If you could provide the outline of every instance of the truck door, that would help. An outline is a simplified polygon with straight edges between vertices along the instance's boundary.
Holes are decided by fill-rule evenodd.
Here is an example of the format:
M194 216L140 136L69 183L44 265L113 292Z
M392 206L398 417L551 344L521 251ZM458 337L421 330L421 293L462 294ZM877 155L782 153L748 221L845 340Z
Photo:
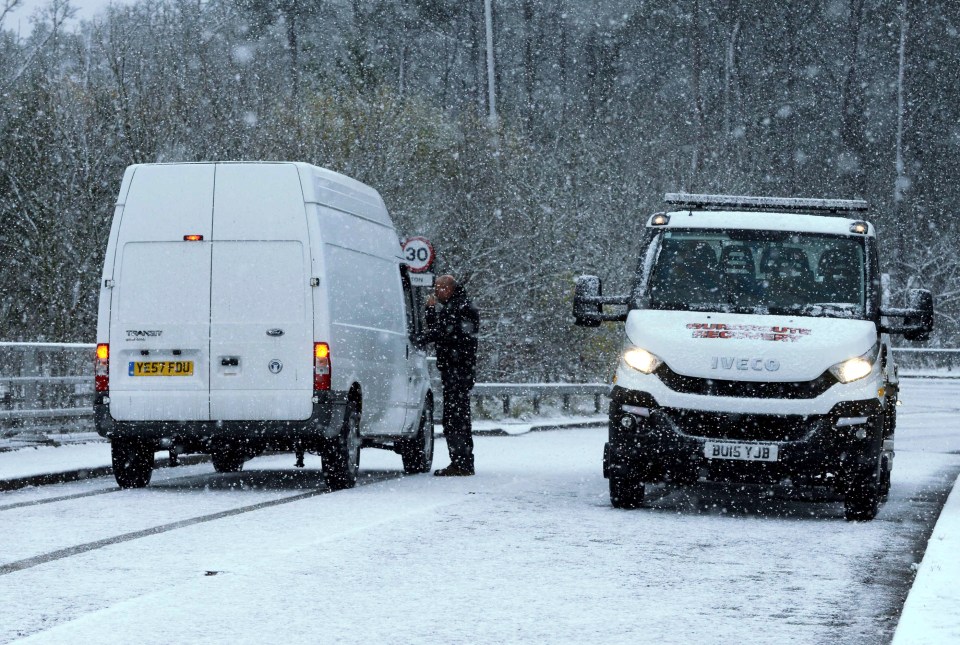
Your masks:
M298 175L294 166L262 164L252 165L219 164L217 168L213 229L210 311L210 413L213 420L304 420L312 414L313 364L313 316L309 277L309 248L306 217Z
M123 210L114 265L109 334L111 415L118 420L195 421L209 420L209 341L211 247L210 242L214 165L168 166L144 166L135 171Z

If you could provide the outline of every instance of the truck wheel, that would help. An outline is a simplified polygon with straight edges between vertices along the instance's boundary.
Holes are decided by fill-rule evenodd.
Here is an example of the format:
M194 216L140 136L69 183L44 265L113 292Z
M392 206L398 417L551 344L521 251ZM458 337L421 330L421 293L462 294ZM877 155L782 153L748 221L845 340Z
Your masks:
M869 521L874 519L879 509L882 496L882 486L876 471L856 472L851 478L847 485L844 502L845 517L846 521Z
M123 489L147 487L151 479L154 462L154 451L152 446L135 439L114 439L111 443L112 466L116 482Z
M643 483L638 481L631 477L627 477L612 475L609 478L609 486L611 503L614 508L630 509L639 508L643 504L645 493L645 487Z
M411 474L425 473L431 471L434 452L434 429L433 406L432 401L427 401L421 415L417 435L412 439L404 440L400 447L400 452L405 473Z
M361 445L360 430L360 412L357 405L354 401L350 401L347 406L343 426L338 437L327 442L323 449L322 456L322 469L328 487L333 490L340 490L355 487L357 480Z
M226 448L212 451L211 458L214 468L217 473L229 473L241 471L245 460L241 452Z

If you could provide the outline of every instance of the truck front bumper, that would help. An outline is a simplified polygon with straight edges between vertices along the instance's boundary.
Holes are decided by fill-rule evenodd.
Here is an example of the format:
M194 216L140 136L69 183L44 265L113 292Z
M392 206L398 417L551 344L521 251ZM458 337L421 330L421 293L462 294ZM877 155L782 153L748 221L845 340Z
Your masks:
M722 413L660 406L651 394L614 387L610 409L609 440L604 449L604 476L634 477L641 481L691 483L699 480L758 483L780 483L786 480L798 485L838 487L848 474L875 467L884 445L881 403L877 398L836 403L828 413L816 415L736 413ZM734 442L753 446L776 444L777 461L747 461L707 457L705 449L707 442Z

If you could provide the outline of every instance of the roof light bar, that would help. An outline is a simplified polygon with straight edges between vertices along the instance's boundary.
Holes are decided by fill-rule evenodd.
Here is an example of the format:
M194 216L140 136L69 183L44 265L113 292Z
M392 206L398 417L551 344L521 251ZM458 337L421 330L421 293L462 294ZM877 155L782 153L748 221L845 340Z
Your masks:
M781 212L816 212L843 213L866 212L869 207L867 202L863 200L822 199L812 198L791 198L710 194L666 193L664 199L665 203L692 210L757 210Z

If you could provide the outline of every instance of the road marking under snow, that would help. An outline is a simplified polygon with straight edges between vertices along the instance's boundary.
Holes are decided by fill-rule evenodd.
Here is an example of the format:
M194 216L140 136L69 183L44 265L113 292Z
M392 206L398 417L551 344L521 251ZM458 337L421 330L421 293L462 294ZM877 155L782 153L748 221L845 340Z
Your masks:
M320 495L335 492L328 488L312 490L299 494L178 521L66 548L2 565L0 565L0 576L6 575L43 564L81 554L116 544L122 543L224 518L247 513L271 507L292 503ZM382 475L367 477L357 486L363 486L401 477L399 473L395 475ZM74 497L84 497L92 494L81 494ZM102 494L111 491L97 491L96 494Z

